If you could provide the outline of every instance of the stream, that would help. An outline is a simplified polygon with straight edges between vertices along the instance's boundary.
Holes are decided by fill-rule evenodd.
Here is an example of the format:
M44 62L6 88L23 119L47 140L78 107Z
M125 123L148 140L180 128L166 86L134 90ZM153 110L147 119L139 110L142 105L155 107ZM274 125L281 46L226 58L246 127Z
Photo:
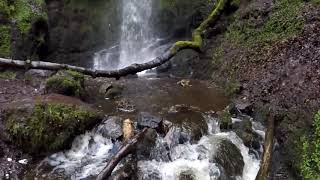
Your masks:
M183 87L178 83L180 79L168 78L158 78L153 75L132 79L124 79L111 83L127 84L121 96L116 100L97 98L96 103L99 104L98 108L107 114L105 120L90 131L77 137L73 143L71 149L50 155L39 163L31 176L40 179L94 179L121 146L122 141L117 139L122 130L122 121L127 118L133 119L137 130L142 123L147 126L158 118L170 125L166 133L156 132L147 137L155 142L142 142L143 146L148 146L147 151L143 148L136 153L134 179L146 180L151 179L175 180L182 179L213 180L227 179L248 180L254 180L259 168L260 158L262 154L262 146L264 135L264 127L249 117L252 123L252 129L260 138L260 148L256 149L247 147L237 135L234 130L221 130L219 124L219 117L216 116L216 112L222 110L229 102L223 93L206 81L191 80L189 87ZM130 156L120 163L114 171L115 174L130 163ZM242 123L248 116L243 115L232 118L233 124ZM242 172L236 176L231 176L234 172L227 169L226 168L237 168ZM110 83L99 77L96 81L100 83ZM226 153L219 151L220 146L226 147ZM141 122L141 113L147 122ZM233 145L223 146L226 141Z
M159 77L155 74L144 72L138 77L116 81L96 78L94 83L87 85L91 94L98 94L97 87L110 86L121 86L125 87L119 98L113 98L97 97L92 101L98 109L106 114L105 120L93 129L79 136L74 140L70 149L50 155L44 159L35 167L30 176L39 179L95 179L122 144L121 137L123 120L129 118L134 121L134 126L137 131L143 127L151 127L156 130L149 130L144 141L138 147L137 152L121 161L113 172L111 179L121 179L161 180L254 180L259 169L260 159L263 151L262 146L264 138L264 127L248 115L240 113L232 117L232 126L241 127L244 122L250 122L253 126L248 130L258 139L255 147L247 147L238 135L242 128L221 129L217 112L224 110L229 103L229 99L220 91L208 81L194 80L184 80L177 78ZM152 0L122 0L122 15L121 36L118 44L97 52L93 60L95 69L116 69L125 67L133 63L143 63L159 55L168 47L169 43L161 43L164 38L154 36L153 30L148 22L152 11Z

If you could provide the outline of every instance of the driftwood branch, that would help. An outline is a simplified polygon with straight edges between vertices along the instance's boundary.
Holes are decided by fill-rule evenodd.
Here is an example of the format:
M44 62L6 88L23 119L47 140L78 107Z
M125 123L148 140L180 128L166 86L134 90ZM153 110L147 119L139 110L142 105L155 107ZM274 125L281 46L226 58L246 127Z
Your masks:
M109 71L103 70L97 70L93 69L74 66L63 64L53 63L41 61L30 61L12 60L8 59L0 58L0 66L10 66L18 68L34 69L57 70L68 69L72 70L88 75L95 77L111 77L119 79L120 77L132 74L135 74L139 72L157 67L169 61L173 57L180 51L186 49L193 49L198 52L201 51L202 46L203 42L203 33L210 24L215 22L218 18L222 12L228 0L218 0L215 5L212 12L200 25L197 29L193 32L191 41L180 41L176 42L173 46L162 55L154 59L149 62L140 64L133 64L129 66L122 69Z
M265 139L264 150L260 168L258 173L256 177L256 180L267 180L267 179L272 158L273 149L274 139L274 117L270 114L269 113L268 121L268 125L266 134Z
M117 165L120 161L134 150L137 144L144 136L147 131L147 128L146 128L136 135L131 139L126 142L120 149L114 157L109 161L107 165L103 170L98 176L96 180L106 180L110 177L112 172Z

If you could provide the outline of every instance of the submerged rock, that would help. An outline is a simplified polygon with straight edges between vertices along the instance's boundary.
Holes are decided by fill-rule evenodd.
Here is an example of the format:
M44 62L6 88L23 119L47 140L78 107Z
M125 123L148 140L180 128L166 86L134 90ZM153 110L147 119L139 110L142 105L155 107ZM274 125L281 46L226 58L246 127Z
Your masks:
M79 100L74 98L56 94L49 94L51 95L40 96L33 98L23 99L7 104L4 111L4 117L5 131L11 142L25 151L32 154L45 154L49 152L57 151L67 147L71 144L73 138L91 128L101 120L100 115L88 105Z
M232 143L231 141L227 140L222 140L219 144L219 146L217 150L213 159L220 165L222 166L227 176L241 176L243 172L244 165L244 161L241 153L237 146Z

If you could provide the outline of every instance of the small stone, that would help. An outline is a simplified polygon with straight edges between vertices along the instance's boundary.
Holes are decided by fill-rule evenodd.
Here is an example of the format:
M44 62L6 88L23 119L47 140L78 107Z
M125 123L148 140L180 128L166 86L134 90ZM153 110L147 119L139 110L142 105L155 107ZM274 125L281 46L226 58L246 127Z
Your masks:
M28 161L27 159L21 159L23 160L19 160L18 163L25 165L29 162Z

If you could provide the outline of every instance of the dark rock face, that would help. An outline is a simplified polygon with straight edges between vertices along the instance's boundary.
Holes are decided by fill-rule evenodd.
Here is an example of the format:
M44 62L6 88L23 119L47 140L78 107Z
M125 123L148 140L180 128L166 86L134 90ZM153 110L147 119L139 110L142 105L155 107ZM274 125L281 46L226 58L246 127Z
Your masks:
M152 115L146 112L142 112L140 113L139 113L137 117L138 127L142 128L145 127L153 128L155 129L159 127L161 122L162 122L162 119L158 117Z
M153 8L154 8L152 18L152 22L154 27L158 30L158 34L163 37L173 36L179 38L177 37L182 37L191 36L191 31L200 24L205 17L211 12L213 5L215 1L211 0L207 1L208 0L187 1L183 0L177 0L173 1L169 0L160 0L158 1L154 1Z
M52 0L46 0L46 4L48 17L50 39L49 44L49 48L50 54L47 60L80 65L86 65L91 67L91 61L93 53L102 47L107 47L115 43L118 38L118 30L120 14L118 10L118 0L105 1L101 0L93 1L74 1Z
M224 168L224 170L227 176L241 176L243 171L244 165L243 157L242 156L240 151L233 143L228 140L222 140L220 143L214 158L215 161Z
M199 61L199 57L198 53L193 50L184 50L180 52L168 62L165 64L157 68L157 72L160 73L164 73L162 72L168 73L174 76L179 77L191 77L193 73L193 63L197 63L195 62Z
M102 124L99 125L96 130L98 134L99 133L103 136L107 138L110 138L114 140L117 140L122 137L123 133L122 126L122 121L120 117L112 116L108 117L108 116L103 119Z

